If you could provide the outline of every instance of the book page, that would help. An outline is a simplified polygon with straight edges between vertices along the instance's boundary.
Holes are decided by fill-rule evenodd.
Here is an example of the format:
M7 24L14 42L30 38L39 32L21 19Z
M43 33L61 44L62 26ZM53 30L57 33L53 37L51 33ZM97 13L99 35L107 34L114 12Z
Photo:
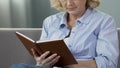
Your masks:
M59 40L63 40L61 39L55 39L53 40L39 40L35 42L37 43L48 42L56 41Z
M34 43L35 41L21 33L16 31L16 34L18 34L23 37Z

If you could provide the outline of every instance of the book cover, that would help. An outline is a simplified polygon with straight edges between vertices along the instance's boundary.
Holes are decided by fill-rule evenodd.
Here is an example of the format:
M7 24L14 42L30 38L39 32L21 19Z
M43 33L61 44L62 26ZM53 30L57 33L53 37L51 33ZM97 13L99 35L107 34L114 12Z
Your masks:
M16 32L17 37L18 37L23 44L30 53L32 56L31 48L34 48L39 54L40 55L45 52L48 51L50 51L51 54L56 53L61 56L59 60L55 65L56 66L64 66L68 65L77 64L77 62L68 48L63 40L53 40L47 41L49 40L45 41L40 42L42 41L37 42L28 37L23 34L19 32Z

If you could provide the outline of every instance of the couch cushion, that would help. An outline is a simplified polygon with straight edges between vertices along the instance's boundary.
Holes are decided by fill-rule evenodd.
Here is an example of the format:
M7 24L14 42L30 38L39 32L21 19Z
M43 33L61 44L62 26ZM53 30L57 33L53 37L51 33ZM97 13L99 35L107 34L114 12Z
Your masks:
M17 29L14 29L16 28L11 29L5 28L7 29L0 29L0 68L9 68L11 64L21 63L34 64L34 60L33 58L28 52L25 48L25 47L21 45L23 45L20 40L19 40L15 34L15 31L18 31L24 34L32 39L37 40L40 38L41 30L42 29L29 29L31 28L27 29L29 28L25 29L19 29L21 28Z

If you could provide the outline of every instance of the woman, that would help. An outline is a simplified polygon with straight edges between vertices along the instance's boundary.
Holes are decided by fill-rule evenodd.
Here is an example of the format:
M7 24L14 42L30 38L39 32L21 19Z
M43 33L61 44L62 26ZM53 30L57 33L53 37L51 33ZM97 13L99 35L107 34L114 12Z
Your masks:
M73 55L78 62L78 64L65 66L67 68L117 68L117 63L119 54L118 43L118 37L115 22L113 18L107 14L104 13L95 9L100 4L99 0L50 0L52 7L53 7L63 12L61 12L54 15L52 15L48 17L44 20L42 34L40 40L47 40L60 39L64 39L65 42ZM37 55L36 51L32 49L36 61L36 65L38 66L42 66L43 65L51 67L58 61L59 61L60 56L56 55L58 54L53 54L50 56L46 58L50 52L51 51L48 51L44 53L40 56Z
M51 2L52 7L64 12L61 12L54 15L48 17L44 20L42 34L40 40L45 40L62 39L66 39L64 40L70 50L74 56L78 63L77 65L70 65L65 67L72 68L78 68L82 67L91 68L117 68L118 56L119 56L118 41L118 37L115 22L113 18L107 14L104 13L95 9L100 4L99 0L50 0ZM57 61L59 61L60 56L57 56L57 54L54 54L48 58L44 58L48 55L48 52L40 56L37 56L34 54L38 66L41 65L53 66ZM35 54L35 51L33 51L34 52Z

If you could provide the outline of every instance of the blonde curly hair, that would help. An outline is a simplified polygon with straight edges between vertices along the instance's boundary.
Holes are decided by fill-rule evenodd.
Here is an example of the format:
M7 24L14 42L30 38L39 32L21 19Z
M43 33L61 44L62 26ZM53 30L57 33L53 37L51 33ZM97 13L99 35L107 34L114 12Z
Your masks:
M53 7L58 10L60 11L64 11L64 9L61 4L59 0L50 0L51 6L52 7ZM100 2L99 0L87 0L86 7L87 8L95 8L99 6Z

